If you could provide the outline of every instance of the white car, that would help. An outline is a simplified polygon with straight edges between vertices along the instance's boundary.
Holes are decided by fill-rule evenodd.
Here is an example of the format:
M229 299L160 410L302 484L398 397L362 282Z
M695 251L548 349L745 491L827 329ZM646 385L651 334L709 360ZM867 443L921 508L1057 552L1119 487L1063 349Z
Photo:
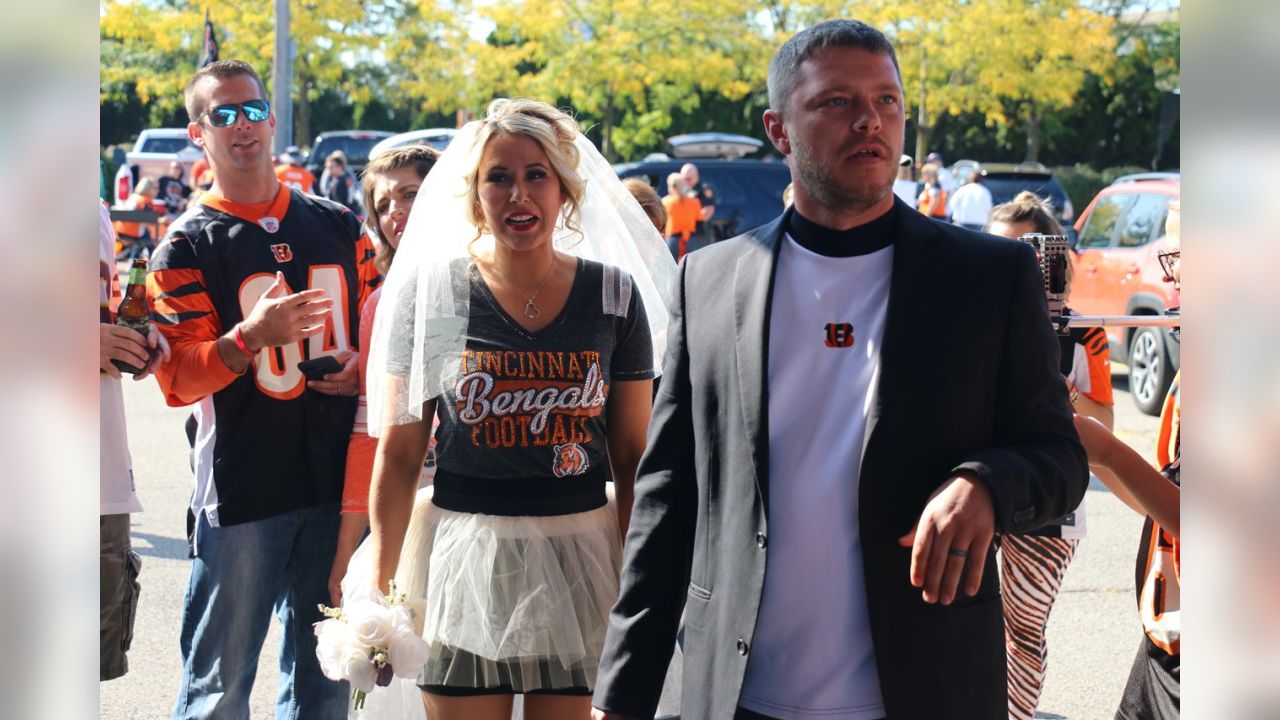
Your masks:
M443 152L457 134L457 130L448 128L428 128L401 133L385 138L377 143L369 152L370 161L387 150L417 144L426 145Z
M167 174L171 162L176 160L182 163L187 184L191 185L190 168L202 155L202 151L191 144L186 128L154 128L141 131L132 150L125 155L124 161L117 170L112 189L112 205L118 207L123 205L131 195L136 184L146 177L157 179Z

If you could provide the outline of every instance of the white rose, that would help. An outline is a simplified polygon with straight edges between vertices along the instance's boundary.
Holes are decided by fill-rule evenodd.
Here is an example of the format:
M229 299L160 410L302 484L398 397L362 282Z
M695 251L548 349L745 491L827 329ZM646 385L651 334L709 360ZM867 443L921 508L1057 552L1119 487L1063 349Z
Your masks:
M347 620L358 642L370 648L385 648L394 630L393 615L388 607L369 601L358 601L343 610Z
M354 638L348 626L339 620L329 619L315 624L315 630L317 638L317 647L316 652L323 674L331 680L342 680L342 661Z
M398 630L401 626L408 627L413 627L413 611L401 603L390 607L392 618L393 627Z
M348 649L342 660L342 674L350 683L353 688L368 693L372 692L376 684L378 672L367 653L354 649Z
M401 626L390 639L388 647L388 658L395 675L404 678L416 678L428 658L429 648L428 644L409 627Z

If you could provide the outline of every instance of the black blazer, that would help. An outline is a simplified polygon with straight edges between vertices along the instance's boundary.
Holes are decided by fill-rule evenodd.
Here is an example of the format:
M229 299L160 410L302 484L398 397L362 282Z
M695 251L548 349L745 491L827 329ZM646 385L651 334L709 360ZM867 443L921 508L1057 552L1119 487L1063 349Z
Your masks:
M1029 246L929 220L897 200L898 226L877 401L871 412L861 469L860 522L873 644L888 718L919 718L942 710L963 718L1007 718L1006 664L997 568L993 549L977 596L959 596L951 606L927 605L909 581L910 550L896 544L920 516L928 496L954 471L970 470L986 481L994 499L998 532L1023 532L1070 511L1083 497L1088 477L1085 453L1076 436L1034 252ZM594 697L599 708L648 718L655 712L682 610L686 610L682 718L731 718L739 697L763 588L768 528L767 370L769 314L774 272L785 222L781 219L689 255L680 267L665 364L637 482L618 601L612 612Z

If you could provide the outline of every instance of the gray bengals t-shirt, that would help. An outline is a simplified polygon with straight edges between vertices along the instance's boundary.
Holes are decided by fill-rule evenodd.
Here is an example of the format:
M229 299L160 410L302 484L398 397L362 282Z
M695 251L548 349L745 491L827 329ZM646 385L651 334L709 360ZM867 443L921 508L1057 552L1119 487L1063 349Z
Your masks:
M555 478L577 476L601 467L607 473L605 405L612 382L654 378L651 337L641 297L630 276L617 268L581 259L564 309L546 328L532 333L521 327L499 304L472 264L470 268L470 311L467 342L457 383L438 403L437 464L441 470L468 476L499 479Z

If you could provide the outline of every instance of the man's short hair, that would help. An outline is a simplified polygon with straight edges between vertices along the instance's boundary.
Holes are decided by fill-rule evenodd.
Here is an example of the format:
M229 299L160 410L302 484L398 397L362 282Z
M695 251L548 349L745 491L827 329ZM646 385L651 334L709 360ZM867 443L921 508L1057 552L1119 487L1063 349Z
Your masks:
M767 85L770 107L776 112L782 113L795 88L800 66L808 59L821 50L828 47L852 47L890 56L901 82L901 73L893 46L885 35L875 28L861 21L840 19L825 21L798 33L783 44L775 54L768 69Z
M196 94L196 87L206 78L212 78L220 80L242 75L251 76L258 85L261 97L266 98L265 87L261 79L252 66L245 62L237 60L221 60L202 67L194 74L184 90L184 100L190 123L196 123L207 109L202 99Z

